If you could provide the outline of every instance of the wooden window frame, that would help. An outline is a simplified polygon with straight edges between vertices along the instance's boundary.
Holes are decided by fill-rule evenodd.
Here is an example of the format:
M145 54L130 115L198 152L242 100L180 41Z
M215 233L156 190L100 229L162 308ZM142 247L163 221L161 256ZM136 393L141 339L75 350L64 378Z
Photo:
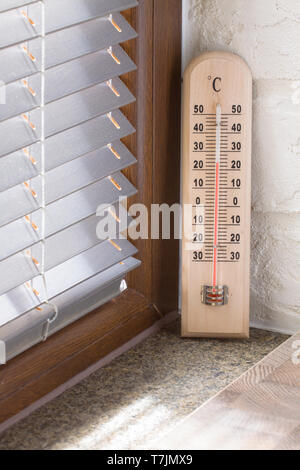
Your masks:
M4 422L90 366L152 325L168 313L177 309L178 301L179 240L149 240L137 240L136 245L139 250L138 258L142 260L142 266L128 276L129 289L116 299L99 308L50 337L46 342L39 344L0 367L0 423ZM123 45L138 66L137 71L122 78L137 97L137 102L123 109L129 120L136 125L137 133L123 141L137 157L139 163L125 172L127 177L137 186L139 193L130 201L144 203L150 210L151 204L176 203L180 198L180 123L181 91L181 29L182 13L181 0L140 0L138 8L125 11L125 16L138 32L139 38Z

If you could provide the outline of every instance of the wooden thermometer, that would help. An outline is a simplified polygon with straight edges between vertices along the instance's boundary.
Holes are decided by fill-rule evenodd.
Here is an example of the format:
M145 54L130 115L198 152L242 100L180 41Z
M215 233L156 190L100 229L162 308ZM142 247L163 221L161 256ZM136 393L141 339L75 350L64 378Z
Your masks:
M224 52L210 52L200 56L189 65L184 76L183 149L183 215L182 272L182 336L224 337L249 337L249 293L251 153L252 89L252 79L250 70L244 61L236 55Z

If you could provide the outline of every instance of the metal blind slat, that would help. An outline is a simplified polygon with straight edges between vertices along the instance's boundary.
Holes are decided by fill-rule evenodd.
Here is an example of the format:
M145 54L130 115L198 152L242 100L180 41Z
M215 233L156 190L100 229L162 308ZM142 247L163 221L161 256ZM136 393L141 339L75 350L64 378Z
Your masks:
M56 30L68 27L68 26L83 22L93 18L104 16L117 11L121 11L129 8L134 7L138 4L136 0L105 0L101 1L97 0L63 0L47 0L46 5L46 19L47 17L46 27L47 33Z
M4 156L0 157L0 174L6 176L0 179L0 191L5 191L11 187L16 185L36 176L40 171L40 144L38 143L32 146L29 151L25 153L22 149L11 154ZM30 159L30 155L34 156L33 162Z
M119 129L112 123L106 115L97 117L89 121L50 137L46 139L45 151L46 153L47 171L48 170L67 162L84 154L92 151L109 143L122 138L135 132L134 128L120 111L113 111L112 116L115 121L119 125Z
M30 79L22 80L11 83L6 86L6 96L5 105L0 106L0 120L1 122L11 118L20 116L23 113L29 112L38 107L41 99L41 79L39 74L31 76Z
M46 69L91 53L107 48L136 37L135 31L122 16L114 13L113 18L123 31L117 31L108 18L102 18L98 19L47 35L45 40L46 52ZM1 80L6 84L34 74L39 71L41 58L41 39L37 38L26 42L26 52L20 44L16 45L0 50L1 76Z
M135 187L128 182L124 176L114 175L114 178L117 182L122 184L122 191L118 191L106 180L100 181L49 205L46 209L47 220L46 231L46 238L95 214L100 203L110 206L117 203L120 197L130 197L136 193ZM40 240L40 235L25 218L20 218L9 224L0 228L1 252L1 259L5 259L15 253L26 249L36 243ZM41 223L41 210L38 210L31 214L31 222L39 228ZM104 198L99 203L99 193ZM78 206L72 206L72 204L78 204ZM59 208L60 213L56 212Z
M106 82L99 84L80 92L71 95L46 105L45 116L45 131L47 136L51 136L95 117L117 109L135 101L135 97L132 94L120 79L112 79L111 83L113 91Z
M65 66L61 66L52 69L46 73L46 101L47 105L45 111L46 137L76 124L64 125L55 124L66 112L73 115L75 108L80 106L85 113L77 122L81 122L92 117L125 105L129 103L125 97L122 102L123 95L127 95L133 102L134 98L124 85L116 81L116 92L120 92L119 100L114 92L107 87L105 80L111 79L118 74L122 75L135 69L133 63L121 48L117 48L123 61L119 66L105 50L95 54L70 62ZM4 106L0 106L0 122L31 111L38 107L41 99L41 79L40 74L36 74L29 78L14 82L6 86L6 102ZM85 89L81 94L75 92ZM92 103L94 110L89 111ZM56 105L54 100L60 101ZM99 87L90 90L94 86ZM61 113L60 107L64 108ZM62 100L65 95L65 101Z
M19 253L6 260L1 262L0 267L1 282L0 285L0 295L1 295L17 286L22 284L27 281L35 277L39 274L38 267L34 264L29 257L22 253Z
M102 242L106 238L98 238L96 231L97 225L100 219L99 216L94 215L58 233L46 239L46 270L50 269L72 257ZM118 222L116 225L117 235L127 229L132 220L128 215L125 209L118 212ZM111 212L107 212L107 224L116 222ZM111 208L112 211L115 208Z
M97 272L103 271L116 264L137 253L137 250L131 243L124 239L115 240L122 251L117 250L108 240L77 256L70 259L66 262L48 271L46 276L49 284L49 297L51 298L57 293L57 285L60 285L60 291L62 292L92 276ZM65 280L66 271L68 272L69 278Z
M46 67L49 68L87 54L116 45L134 38L137 36L135 31L124 18L121 14L115 12L112 16L114 22L117 24L121 31L116 29L108 17L100 18L86 22L48 35L46 39Z
M40 4L36 3L28 6L28 16L36 19L33 25L22 15L22 9L14 9L0 14L0 48L4 48L16 43L20 43L39 36L41 32L40 16L41 10Z
M45 244L46 251L45 264L45 270L48 271L83 252L88 250L94 246L105 241L97 237L96 230L99 217L93 216L46 239ZM41 260L42 248L41 243L36 243L28 250L14 254L14 255L4 260L0 263L0 276L1 280L0 289L0 295L34 278L39 274L38 261ZM130 221L125 210L119 213L120 223L116 224L117 231L116 235L125 230L126 230ZM109 220L113 222L114 220L112 215L108 213Z
M46 272L46 279L48 287L49 298L53 297L58 286L60 286L60 293L67 289L65 286L72 286L92 276L97 272L102 271L136 253L137 251L135 247L125 239L119 239L114 242L122 249L120 251L108 240L101 243L80 254L69 259L63 263L55 266ZM0 287L0 296L30 280L37 278L34 287L39 294L38 298L43 299L43 282L39 275L38 269L31 260L30 256L26 258L22 252L3 262L0 268L2 275L5 271L5 275ZM64 278L66 269L70 275L68 281ZM98 259L94 259L93 256L98 256Z
M120 79L116 78L109 82L103 82L48 104L45 107L45 132L46 136L50 136L100 115L116 109L135 101L134 97ZM0 121L2 121L16 117L24 113L28 113L36 107L39 100L40 90L36 85L40 83L39 77L33 76L27 82L27 86L19 82L12 84L7 87L6 105L0 108ZM32 95L33 89L37 95Z
M34 2L36 0L1 0L0 8L0 12L18 7L27 5Z
M10 188L30 179L34 179L40 173L40 153L41 149L39 143L32 145L28 151L21 150L0 158L0 174L5 175L0 181L0 193ZM106 176L119 170L125 168L129 165L135 163L135 159L125 146L119 141L114 141L111 145L117 154L112 153L107 146L98 149L77 158L84 160L83 165L87 168L92 165L92 161L98 159L100 169L95 173L98 175L100 170L102 177ZM76 159L64 164L70 163L70 170L81 164L80 161L78 164L74 163ZM116 158L111 158L113 154Z
M46 103L56 100L82 89L95 85L95 84L135 70L136 66L120 46L114 46L112 49L113 54L119 60L119 64L113 58L105 49L82 57L52 68L46 72Z
M61 313L54 322L50 324L48 336L51 335L72 323L117 296L122 292L124 276L129 272L139 266L140 262L131 257L123 263L123 268L118 277L113 275L112 268L108 270L104 285L100 284L103 278L101 273L73 288L54 299ZM45 325L41 322L53 314L49 308L43 307L43 315L36 315L36 310L29 312L21 318L12 323L17 323L14 335L8 335L8 339L6 339L5 330L5 326L1 329L0 334L3 334L6 348L6 356L7 360L11 359L25 350L40 342L43 334ZM109 280L108 274L113 278Z
M53 168L111 142L122 138L136 131L120 111L114 111L112 115L114 119L118 124L119 128L114 125L106 115L99 116L84 123L76 126L47 138L45 146L46 160L49 169ZM0 133L1 137L0 146L0 156L6 155L22 148L28 147L34 144L39 140L40 134L40 109L34 109L29 115L26 121L23 115L5 121L0 124ZM31 124L35 126L34 130L31 126ZM50 154L51 158L47 158Z
M121 162L113 157L108 149L103 149L86 156L79 163L75 160L72 164L67 165L47 174L50 175L47 188L51 188L48 194L49 200L55 200L63 194L67 201L59 206L64 215L61 218L55 217L56 224L47 224L45 236L48 236L55 232L63 229L69 225L78 221L74 218L77 212L72 212L71 217L66 213L68 209L70 205L69 199L78 203L83 199L90 197L93 207L86 212L78 212L79 216L78 220L88 216L95 212L98 204L103 201L99 198L106 193L105 204L111 204L116 202L119 196L132 195L135 191L134 187L119 173L115 174L114 171L119 170L135 163L134 157L127 151L122 151L122 143L119 147L117 143L114 148L119 150L121 158ZM25 218L19 219L0 228L0 260L12 255L14 253L29 247L40 239L40 234L38 229L33 229L33 227L41 227L41 221L40 212L37 211L31 214L31 225ZM99 179L109 174L114 174L114 180L122 185L122 190L119 191L110 181ZM53 201L54 208L51 209L51 202L46 209L46 215L54 214L57 207ZM92 190L82 190L82 194L78 189L92 185ZM110 160L105 167L101 163ZM65 181L68 181L68 186L64 187ZM68 208L64 210L64 204ZM67 197L66 193L71 193ZM61 225L57 223L61 220ZM60 186L57 192L57 186Z
M46 31L47 34L100 17L106 16L111 13L118 12L137 5L136 0L111 0L107 1L91 0L46 0L45 5ZM41 2L37 1L22 8L11 9L0 13L0 48L8 47L14 44L21 43L40 36L41 34Z
M23 115L18 116L0 123L0 133L1 137L0 144L0 156L8 154L25 147L32 145L40 139L41 131L40 127L41 113L39 109L32 110L29 116L24 117Z
M31 292L24 286L21 286L0 297L0 309L4 313L0 319L0 337L7 343L8 353L8 358L13 357L9 354L13 352L16 354L22 352L22 344L31 345L29 331L36 327L33 336L35 342L41 341L41 328L46 320L52 312L51 306L43 305L42 312L35 309L38 304L37 298L29 293ZM130 256L120 264L119 263L109 268L103 272L97 273L93 276L60 293L57 285L56 288L57 293L52 299L59 307L61 314L50 330L54 331L74 321L92 309L93 305L87 301L83 309L83 299L88 299L94 291L96 293L108 287L113 281L124 278L125 274L139 266L140 262ZM22 305L23 310L17 308ZM21 341L22 335L26 337ZM97 295L98 299L102 297Z
M41 184L41 179L35 181L35 189L28 189L25 185L21 185L11 188L11 189L0 194L0 225L4 225L11 222L36 210L41 207L41 203L37 196L35 198L32 194L32 190L37 195ZM77 180L73 182L71 181L65 190L62 185L52 192L47 194L58 199L56 200L64 199L68 193L72 193L71 188L74 188L74 192L78 192L78 182L79 176ZM116 182L120 180L121 184L117 184L123 189L128 187L127 181L122 180L122 175L118 173L113 176ZM108 178L102 181L104 185L107 180L106 186L113 190L110 186L114 186ZM45 202L49 205L54 201L49 200ZM99 195L98 204L102 203L102 200ZM120 194L123 192L115 187ZM87 186L93 186L90 182ZM90 180L94 177L91 175ZM106 197L104 193L102 197Z

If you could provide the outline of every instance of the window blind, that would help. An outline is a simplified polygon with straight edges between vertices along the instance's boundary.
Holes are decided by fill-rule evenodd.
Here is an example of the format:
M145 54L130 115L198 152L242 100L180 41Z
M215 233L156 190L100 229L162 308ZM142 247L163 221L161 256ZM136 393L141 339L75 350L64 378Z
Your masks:
M5 103L0 106L0 362L3 363L116 296L126 288L125 275L141 263L134 258L137 249L121 235L133 221L122 206L118 204L120 198L128 197L136 193L136 189L121 172L125 168L136 163L136 159L120 140L136 131L119 109L136 99L122 81L122 75L135 70L136 66L120 44L136 37L136 33L122 15L122 11L137 6L137 0L0 0L0 40L1 86L5 93ZM107 216L117 222L117 239L98 238L96 228L99 221L96 212L99 204L107 206Z

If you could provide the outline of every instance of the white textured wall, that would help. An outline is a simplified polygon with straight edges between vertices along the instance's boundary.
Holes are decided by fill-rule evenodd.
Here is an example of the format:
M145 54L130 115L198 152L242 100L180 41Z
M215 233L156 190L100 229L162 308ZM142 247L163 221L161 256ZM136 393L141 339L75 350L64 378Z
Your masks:
M219 49L238 53L247 61L253 72L254 84L254 97L253 108L254 118L253 141L252 190L252 229L251 308L252 324L262 327L291 332L300 330L300 0L183 0L184 15L183 22L183 68L202 51Z

